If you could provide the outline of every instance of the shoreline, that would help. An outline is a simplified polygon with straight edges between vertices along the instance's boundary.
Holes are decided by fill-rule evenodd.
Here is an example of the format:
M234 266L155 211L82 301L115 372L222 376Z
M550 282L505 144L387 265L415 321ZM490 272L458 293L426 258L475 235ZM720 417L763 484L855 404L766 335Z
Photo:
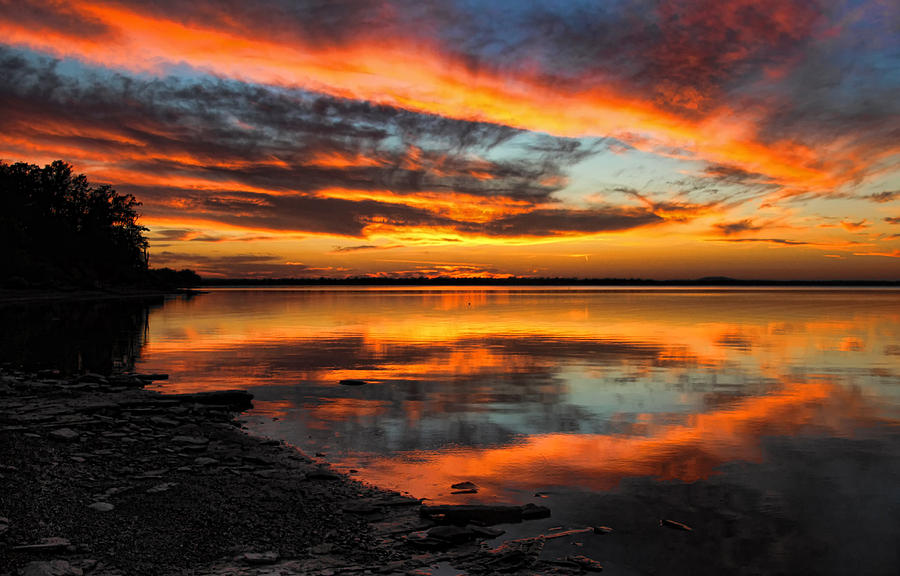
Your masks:
M0 305L9 304L49 303L64 301L98 301L136 299L150 299L201 294L203 290L191 288L153 289L134 289L120 288L98 289L83 289L79 288L70 290L55 289L37 290L20 290L0 289Z
M544 537L526 538L491 548L489 541L504 532L490 525L548 515L542 507L478 506L450 511L422 505L420 500L363 483L314 461L289 444L248 435L236 418L249 394L167 395L143 388L151 379L125 374L105 377L91 373L71 380L49 371L29 373L0 369L0 552L0 574L44 575L219 574L432 574L432 566L453 566L468 573L511 573L578 574L599 569L597 562L580 556L549 561L538 558Z

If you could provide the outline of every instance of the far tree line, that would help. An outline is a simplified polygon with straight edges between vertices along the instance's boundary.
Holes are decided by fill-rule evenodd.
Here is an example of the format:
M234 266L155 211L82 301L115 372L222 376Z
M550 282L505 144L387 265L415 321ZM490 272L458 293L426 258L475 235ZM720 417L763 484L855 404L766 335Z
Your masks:
M0 283L7 288L46 288L123 286L150 287L188 286L198 284L201 279L191 270L149 269L149 245L144 233L148 230L138 223L140 202L131 194L120 194L108 185L91 185L85 175L74 173L72 166L60 159L43 167L25 163L0 163Z

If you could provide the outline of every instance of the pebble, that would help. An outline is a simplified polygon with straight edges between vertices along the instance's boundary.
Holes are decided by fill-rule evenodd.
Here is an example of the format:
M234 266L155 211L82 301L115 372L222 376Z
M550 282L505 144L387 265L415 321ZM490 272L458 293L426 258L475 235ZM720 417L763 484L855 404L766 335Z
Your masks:
M209 439L203 437L178 435L172 439L175 443L198 446L203 446L209 443Z
M244 554L239 558L248 564L253 565L262 565L273 564L277 562L279 558L279 554L274 551L268 551L264 552L249 552Z
M50 432L50 436L56 439L66 441L76 441L79 437L79 433L74 430L70 428L61 428Z
M108 512L114 509L114 505L110 503L106 502L95 502L87 506L95 511L102 512Z

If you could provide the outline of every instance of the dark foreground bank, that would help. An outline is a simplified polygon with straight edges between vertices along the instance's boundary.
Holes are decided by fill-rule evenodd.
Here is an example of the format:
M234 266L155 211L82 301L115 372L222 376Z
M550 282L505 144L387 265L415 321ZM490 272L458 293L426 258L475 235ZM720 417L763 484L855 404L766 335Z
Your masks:
M142 388L148 379L134 375L62 377L50 372L36 374L3 370L0 377L0 573L33 576L167 574L432 574L454 565L454 572L576 574L601 569L597 562L575 553L553 558L540 556L544 543L553 535L489 544L504 531L490 526L547 516L549 510L533 506L429 507L410 497L368 486L336 473L280 442L250 437L233 417L246 406L247 394L168 397Z

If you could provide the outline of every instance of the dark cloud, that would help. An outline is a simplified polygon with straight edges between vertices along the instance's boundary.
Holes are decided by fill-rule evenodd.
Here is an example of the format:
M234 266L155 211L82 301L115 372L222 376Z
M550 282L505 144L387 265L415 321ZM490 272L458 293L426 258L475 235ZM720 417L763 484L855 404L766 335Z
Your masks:
M234 182L275 191L312 192L325 187L389 190L403 195L424 190L447 190L475 195L502 196L542 202L565 183L565 167L601 149L581 150L577 141L546 137L548 151L538 159L527 149L517 157L494 161L483 156L523 132L488 123L460 121L364 103L215 79L188 81L172 77L156 80L143 80L88 70L75 77L59 73L53 61L24 57L14 51L0 48L0 72L7 80L0 88L0 104L6 112L0 126L8 134L18 134L111 157L120 167L139 172ZM61 123L66 130L53 129Z
M572 234L587 234L631 229L664 222L663 218L648 210L611 207L586 210L556 209L541 209L500 218L479 229L490 236L552 236ZM474 231L472 227L465 228Z
M816 245L813 243L801 241L777 238L722 238L715 241L725 242L746 243L770 243L786 245Z
M884 221L890 224L900 224L900 217L886 217L885 216Z
M179 268L187 266L203 275L212 276L220 276L223 270L233 277L314 277L346 273L348 269L336 267L312 267L302 263L285 261L283 257L265 254L238 254L221 256L164 251L151 255L151 265L158 267L170 266Z
M65 36L90 39L99 43L110 38L114 33L101 21L69 6L62 2L41 0L0 0L4 19L15 22L19 25L33 29L56 33Z
M378 245L365 245L343 246L335 246L333 252L338 253L343 253L363 251L374 250L384 250L398 248L402 247L402 245L396 244L386 245L382 246Z
M885 203L893 201L900 198L900 190L893 190L891 191L884 191L867 195L864 198L877 203Z
M762 226L753 224L752 219L745 219L739 221L715 224L714 227L720 234L728 236L751 231L757 231L762 229Z

